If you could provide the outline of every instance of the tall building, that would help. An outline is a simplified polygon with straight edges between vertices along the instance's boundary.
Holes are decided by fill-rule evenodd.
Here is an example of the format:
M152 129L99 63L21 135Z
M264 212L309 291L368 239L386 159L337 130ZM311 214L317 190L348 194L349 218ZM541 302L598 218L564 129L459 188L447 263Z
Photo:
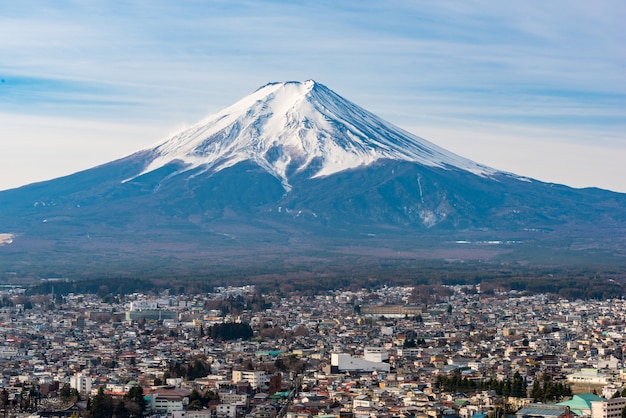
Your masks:
M92 389L92 378L84 373L78 373L70 377L70 387L77 390L79 393L83 394L90 393Z

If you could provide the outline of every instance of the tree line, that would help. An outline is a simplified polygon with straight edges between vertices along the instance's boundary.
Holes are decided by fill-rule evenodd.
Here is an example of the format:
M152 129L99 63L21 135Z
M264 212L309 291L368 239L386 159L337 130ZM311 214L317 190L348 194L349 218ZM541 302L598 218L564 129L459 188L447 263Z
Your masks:
M244 340L250 340L253 335L253 331L251 327L248 323L220 323L209 326L203 333L211 339L223 341L241 339Z
M442 375L437 377L437 383L442 390L446 392L473 392L485 390L494 390L497 396L525 398L529 396L527 379L516 371L512 378L501 380L496 379L476 380L463 376L460 370L456 370L447 376ZM529 395L536 401L557 401L572 395L572 391L570 386L564 383L558 382L553 382L547 373L543 373L540 379L534 381Z
M357 290L362 289L375 289L384 286L412 286L416 288L411 296L414 302L431 303L446 297L447 285L480 285L483 293L515 290L532 294L552 294L569 299L606 299L626 295L624 272L617 268L613 271L598 271L581 267L551 268L509 267L469 262L459 265L432 260L419 262L403 260L392 263L369 264L351 263L347 257L344 265L340 263L332 266L293 266L297 271L286 271L279 265L215 271L167 277L165 272L160 272L158 276L130 277L125 276L113 277L104 274L100 277L81 280L59 280L37 283L28 288L28 294L85 293L97 294L101 297L134 293L157 293L167 290L175 294L195 294L212 292L215 286L255 284L260 294L270 294L283 297L295 294L310 295L337 289ZM218 308L239 309L236 305L226 304ZM251 303L261 306L264 302L258 300Z

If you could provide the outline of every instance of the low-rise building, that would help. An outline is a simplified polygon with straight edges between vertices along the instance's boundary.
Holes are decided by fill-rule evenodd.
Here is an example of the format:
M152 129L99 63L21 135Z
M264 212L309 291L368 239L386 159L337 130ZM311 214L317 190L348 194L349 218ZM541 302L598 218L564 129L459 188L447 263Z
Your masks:
M516 414L516 418L574 418L576 417L567 406L543 404L532 403L519 410Z

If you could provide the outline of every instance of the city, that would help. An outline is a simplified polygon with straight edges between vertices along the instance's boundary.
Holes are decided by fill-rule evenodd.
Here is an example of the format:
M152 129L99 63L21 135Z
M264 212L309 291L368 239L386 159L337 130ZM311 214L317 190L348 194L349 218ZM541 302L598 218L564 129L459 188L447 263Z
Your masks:
M521 2L483 1L170 1L22 1L3 1L0 16L0 346L0 418L626 418L626 24L625 0Z
M478 418L505 414L556 416L620 417L626 402L623 344L626 303L620 299L601 301L570 301L550 295L530 295L517 292L481 291L480 285L446 286L424 285L412 287L385 287L373 290L333 291L316 295L293 294L289 297L260 294L254 286L216 288L213 293L186 295L137 293L121 296L85 294L30 295L21 287L5 287L1 292L0 329L1 403L5 416L116 416L209 417L445 417Z

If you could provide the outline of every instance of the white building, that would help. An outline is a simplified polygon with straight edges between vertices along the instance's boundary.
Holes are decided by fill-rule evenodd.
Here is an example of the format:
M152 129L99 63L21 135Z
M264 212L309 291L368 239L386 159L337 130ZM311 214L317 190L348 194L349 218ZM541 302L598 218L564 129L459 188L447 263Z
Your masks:
M353 409L362 408L370 408L374 406L374 403L369 395L359 395L353 399Z
M208 410L200 410L198 411L186 411L182 412L184 418L212 418L212 411Z
M70 387L77 390L79 393L83 394L87 393L91 393L92 389L92 378L88 376L83 373L79 373L70 377Z
M375 362L379 363L388 361L388 354L386 348L376 347L364 347L364 354L363 358L368 361Z
M344 353L331 353L331 373L337 373L347 371L371 372L375 371L382 372L390 372L390 365L386 362L388 358L387 351L383 348L379 348L369 347L365 349L363 358L352 357L351 355Z
M580 371L569 375L567 377L568 382L574 384L600 384L605 385L609 383L609 376L601 373L598 369L588 368L584 368Z
M130 303L130 311L154 310L158 309L158 305L156 301L140 300L138 301L134 301Z
M233 370L232 375L232 379L233 383L242 382L240 381L248 382L253 389L255 390L269 382L269 379L265 372L266 371L251 371Z
M216 413L218 417L222 417L235 418L237 417L237 405L231 404L220 404L216 406Z
M189 399L186 391L182 391L178 389L157 388L159 389L152 390L148 397L149 397L149 412L156 414L171 414L177 411L184 411L189 402Z
M247 406L248 404L248 394L240 394L232 392L220 392L219 394L220 402L223 404L229 404Z
M617 386L614 382L603 387L600 395L606 399L609 399L613 397L616 392L620 392L621 393L624 388L622 385Z
M591 418L621 418L622 411L626 405L626 398L619 397L619 398L610 399L602 401L595 401L591 402Z
M611 356L601 359L598 360L598 364L597 365L598 369L603 369L616 370L620 368L621 364L620 360L615 357L612 354Z

